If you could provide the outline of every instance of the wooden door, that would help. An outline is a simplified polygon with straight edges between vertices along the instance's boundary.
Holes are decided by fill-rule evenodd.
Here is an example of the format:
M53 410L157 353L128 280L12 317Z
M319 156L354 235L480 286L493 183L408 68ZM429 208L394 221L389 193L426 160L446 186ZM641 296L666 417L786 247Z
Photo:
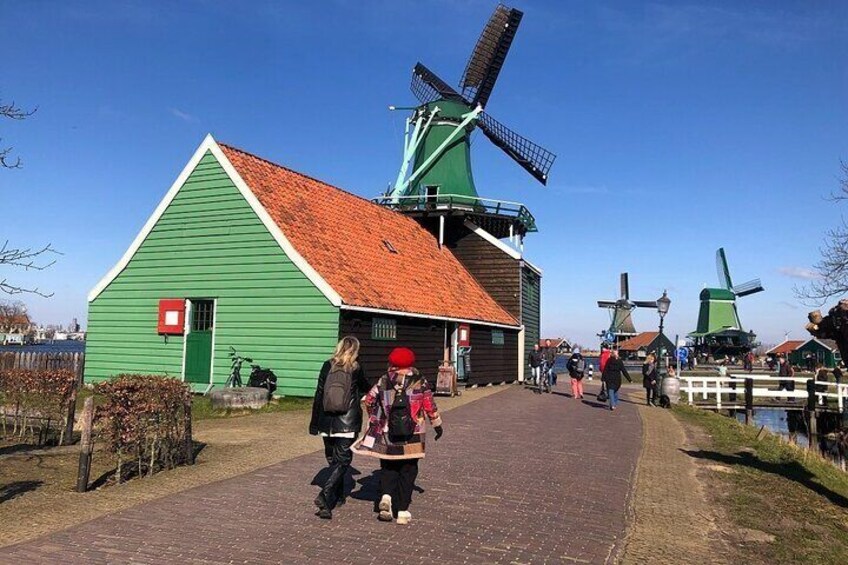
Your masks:
M185 367L185 382L206 384L211 382L212 338L214 323L214 300L191 300L189 332L186 338Z

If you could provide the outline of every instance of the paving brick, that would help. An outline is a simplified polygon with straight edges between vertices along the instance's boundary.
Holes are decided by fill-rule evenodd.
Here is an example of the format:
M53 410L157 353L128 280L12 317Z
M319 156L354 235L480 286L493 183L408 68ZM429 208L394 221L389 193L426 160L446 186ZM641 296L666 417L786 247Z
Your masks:
M539 395L517 387L445 413L445 437L436 444L430 437L427 457L422 463L417 485L424 491L413 494L412 528L377 522L373 509L377 460L356 456L353 494L328 523L315 517L312 502L319 488L310 484L324 463L320 452L289 460L259 470L148 502L35 540L0 549L0 563L118 563L137 562L222 564L227 563L425 563L604 563L617 553L626 528L626 508L641 441L640 421L634 406L624 402L614 414L589 402L580 402L559 394ZM412 554L407 545L413 534L424 545Z

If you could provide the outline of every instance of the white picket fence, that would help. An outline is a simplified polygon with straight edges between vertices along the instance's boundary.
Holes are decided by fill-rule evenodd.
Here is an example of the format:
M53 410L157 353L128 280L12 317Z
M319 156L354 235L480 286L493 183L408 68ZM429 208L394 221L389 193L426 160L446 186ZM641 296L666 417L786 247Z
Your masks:
M745 379L751 379L754 385L751 392L755 405L757 399L770 400L778 400L799 399L808 401L807 378L791 378L760 374L732 374L725 376L681 376L681 393L686 394L690 405L713 405L717 409L745 408ZM848 383L837 384L832 382L815 381L816 404L827 407L829 398L835 400L839 412L843 412L848 398ZM779 390L780 381L791 381L795 383L795 391ZM722 398L732 394L737 394L737 401L732 401Z

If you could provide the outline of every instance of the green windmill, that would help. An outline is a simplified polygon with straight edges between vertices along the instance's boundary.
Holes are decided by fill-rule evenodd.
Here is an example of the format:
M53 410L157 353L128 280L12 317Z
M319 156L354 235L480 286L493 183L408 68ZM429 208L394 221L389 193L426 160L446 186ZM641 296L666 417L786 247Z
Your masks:
M521 203L480 199L473 179L470 151L473 131L478 130L544 185L555 158L554 154L512 131L484 111L507 55L523 15L521 11L498 5L485 27L467 64L457 91L419 62L413 70L411 89L420 103L406 120L402 165L394 184L380 200L384 204L408 213L428 214L438 210L441 215L472 216L473 221L497 237L522 238L528 232L536 231L535 219Z
M734 286L731 277L724 248L719 248L716 254L719 288L704 288L700 294L700 309L696 331L688 335L695 340L695 348L698 353L705 353L715 358L742 354L750 350L754 345L756 336L752 331L746 332L741 323L736 302L738 298L758 293L764 290L760 280L756 279Z

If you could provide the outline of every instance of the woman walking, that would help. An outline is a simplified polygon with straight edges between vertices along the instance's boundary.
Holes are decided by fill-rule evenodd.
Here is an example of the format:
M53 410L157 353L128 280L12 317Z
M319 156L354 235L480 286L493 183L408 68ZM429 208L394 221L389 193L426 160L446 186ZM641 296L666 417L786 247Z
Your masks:
M646 390L646 397L647 405L652 406L656 406L657 378L657 371L654 354L649 354L646 358L645 362L642 367L643 382L643 386Z
M324 363L320 372L313 404L312 416L309 429L311 435L322 435L329 472L320 493L314 502L318 509L317 515L323 519L332 519L332 509L344 503L344 487L345 477L352 461L353 453L350 449L362 427L362 414L360 399L368 389L368 384L358 360L360 343L356 337L347 336L338 342L333 357Z
M621 386L622 380L622 374L629 382L633 382L622 361L620 360L618 350L612 350L608 360L604 367L601 380L605 387L607 392L610 410L614 411L618 403L618 392Z
M418 472L418 461L425 456L426 416L435 430L435 440L443 435L442 423L431 392L426 382L414 367L415 359L414 352L407 348L396 348L389 354L389 370L366 395L365 401L369 416L369 427L366 435L353 445L354 452L379 458L381 463L380 482L379 521L392 521L395 517L398 524L408 524L411 520L409 509L414 485Z

